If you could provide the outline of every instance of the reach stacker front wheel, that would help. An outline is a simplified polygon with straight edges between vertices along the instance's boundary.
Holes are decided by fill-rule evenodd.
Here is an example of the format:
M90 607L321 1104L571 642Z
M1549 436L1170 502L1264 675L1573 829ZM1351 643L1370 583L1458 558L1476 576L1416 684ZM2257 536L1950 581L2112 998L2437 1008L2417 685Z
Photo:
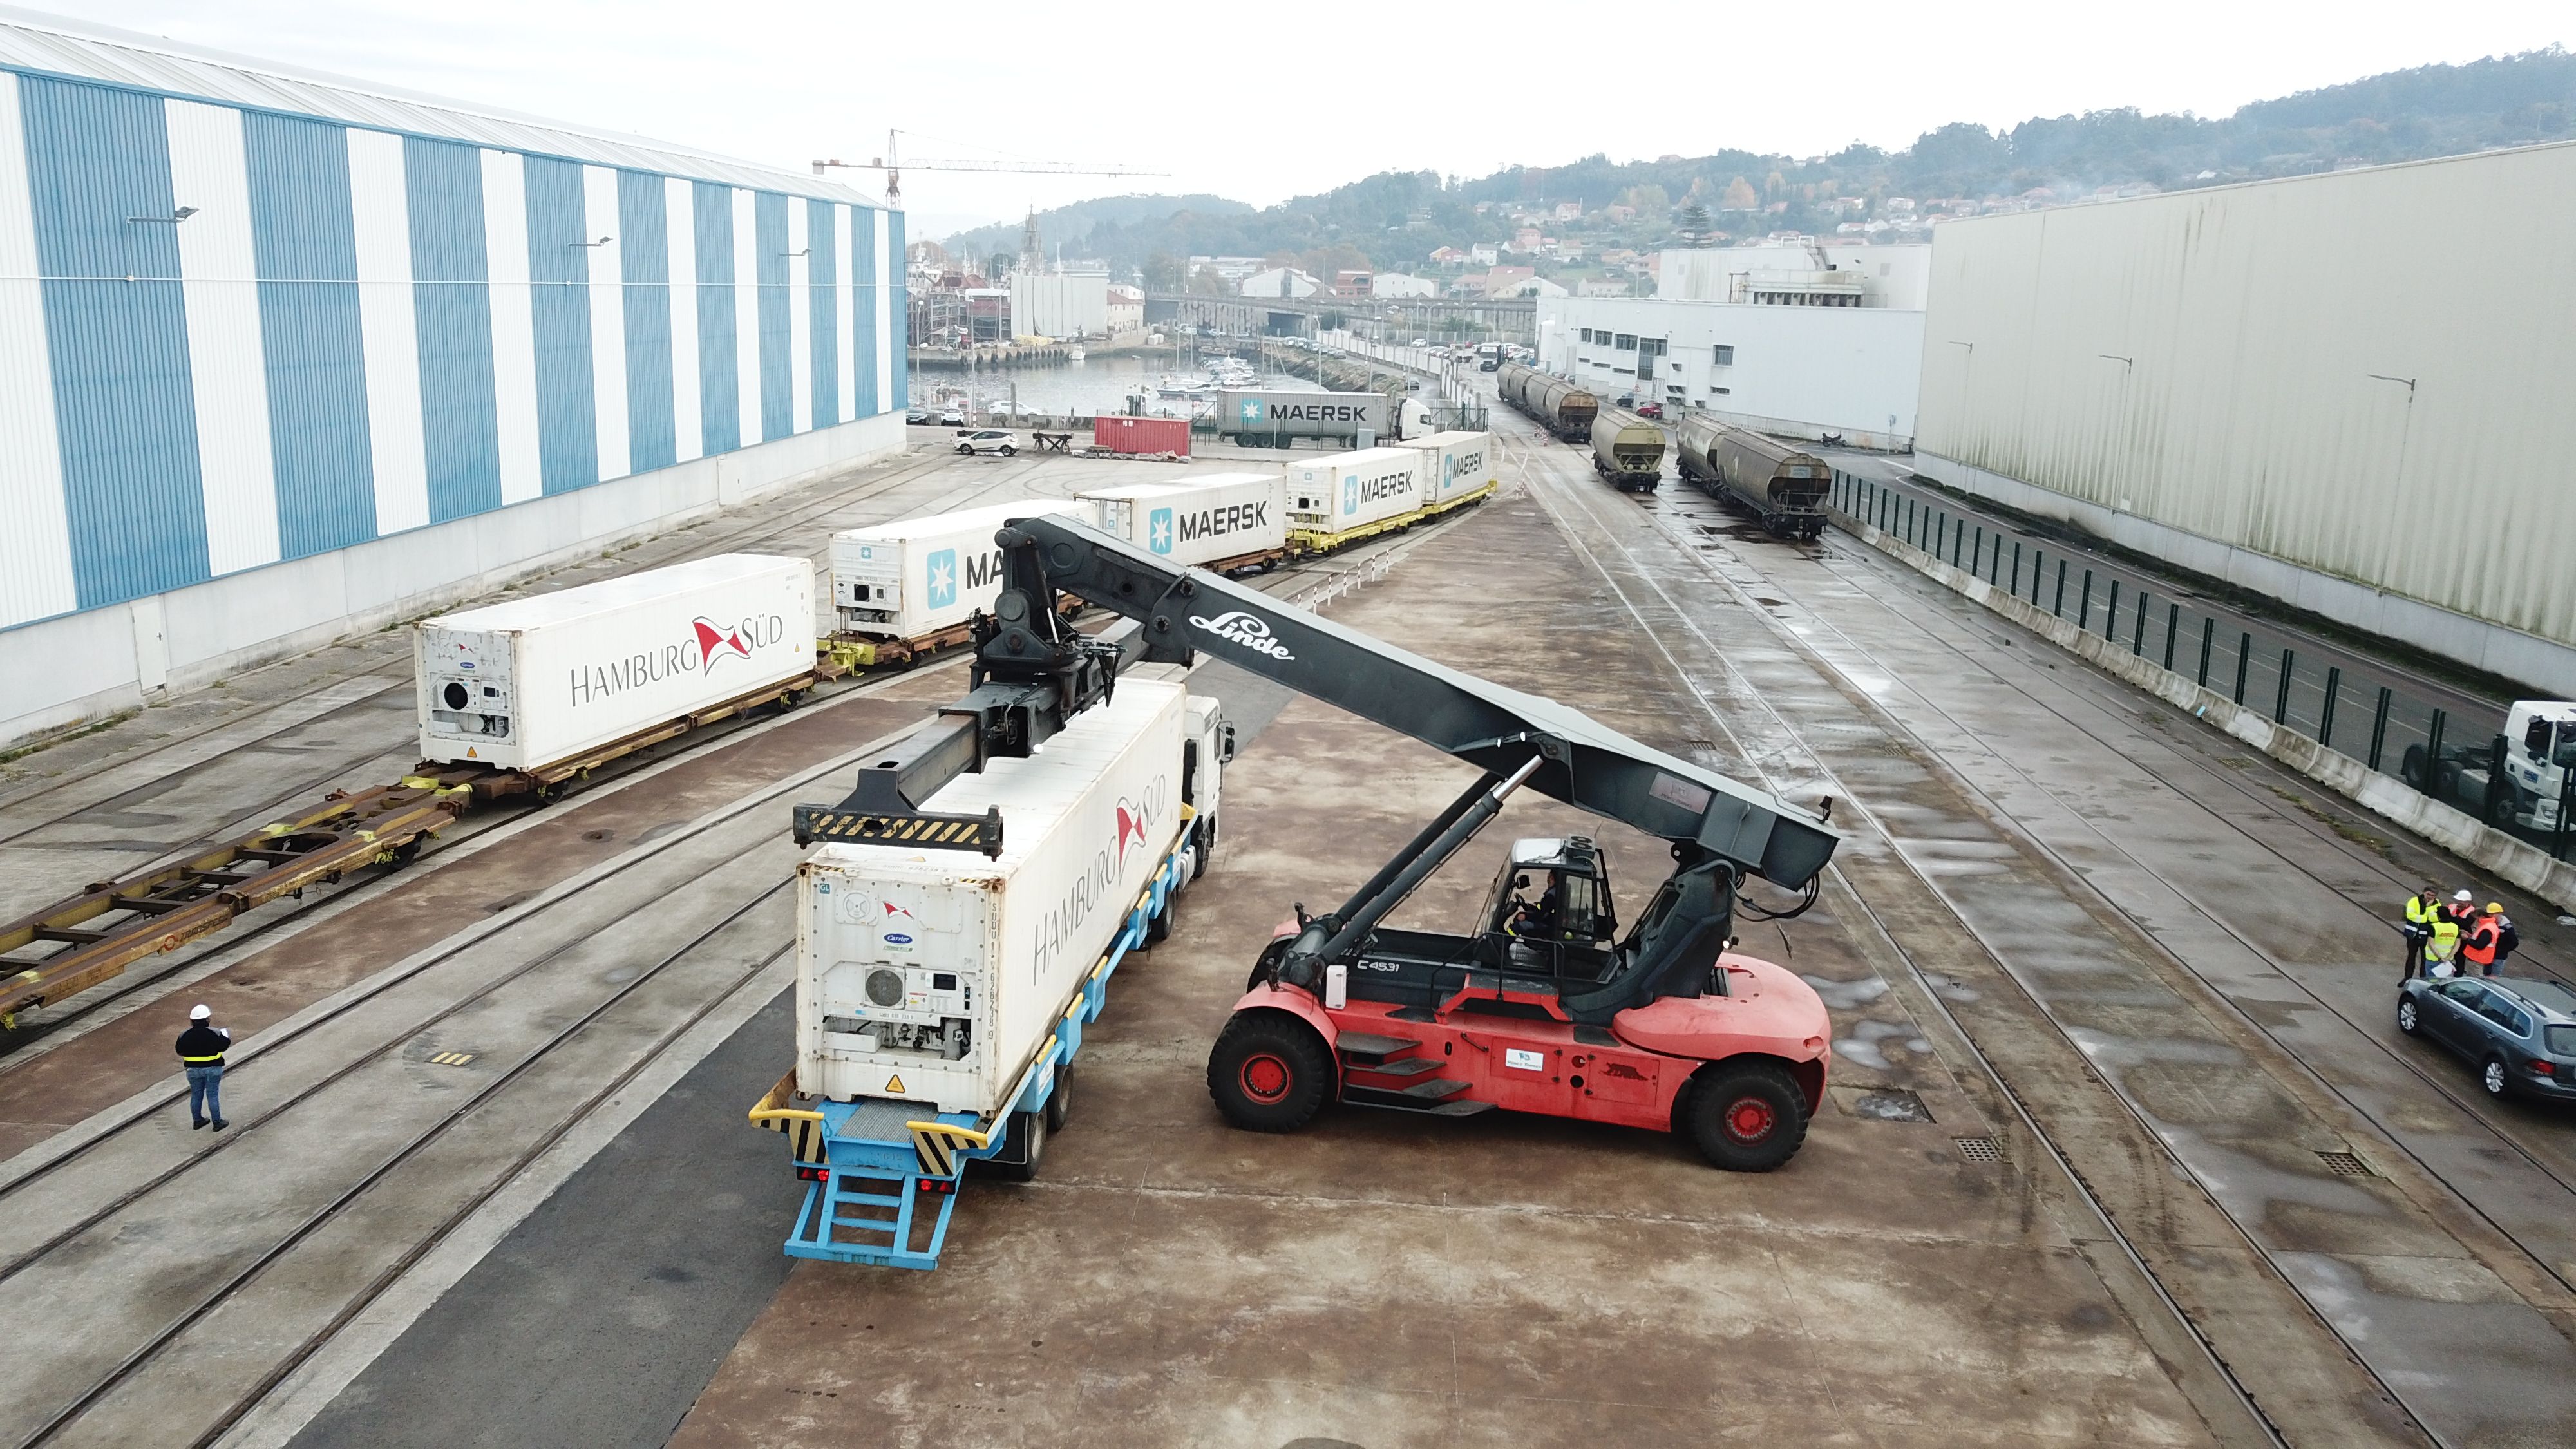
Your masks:
M1228 1022L1210 1056L1207 1081L1212 1098L1230 1124L1249 1130L1278 1133L1300 1129L1313 1118L1331 1093L1332 1058L1312 1027L1286 1013L1260 1010L1238 1013Z
M1730 1171L1767 1172L1783 1164L1798 1150L1807 1127L1806 1098L1788 1072L1765 1061L1742 1061L1705 1067L1690 1088L1679 1124L1711 1164Z

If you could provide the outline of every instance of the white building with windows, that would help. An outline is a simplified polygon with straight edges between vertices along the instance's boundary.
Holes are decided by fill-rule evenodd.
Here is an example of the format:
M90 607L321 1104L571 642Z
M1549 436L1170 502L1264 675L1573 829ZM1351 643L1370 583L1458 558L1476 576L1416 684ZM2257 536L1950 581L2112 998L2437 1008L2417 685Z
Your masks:
M1278 267L1255 273L1245 278L1240 285L1239 295L1248 297L1299 298L1313 296L1330 290L1327 284L1295 267Z
M1646 298L1542 298L1537 309L1539 367L1584 384L1612 403L1701 409L1731 424L1808 440L1832 433L1859 447L1902 451L1912 445L1920 387L1924 312L1859 306L1828 308Z
M1815 246L1773 245L1663 250L1656 263L1657 296L1675 300L1754 302L1772 305L1850 306L1922 311L1928 300L1932 247L1928 244L1882 245L1826 241Z

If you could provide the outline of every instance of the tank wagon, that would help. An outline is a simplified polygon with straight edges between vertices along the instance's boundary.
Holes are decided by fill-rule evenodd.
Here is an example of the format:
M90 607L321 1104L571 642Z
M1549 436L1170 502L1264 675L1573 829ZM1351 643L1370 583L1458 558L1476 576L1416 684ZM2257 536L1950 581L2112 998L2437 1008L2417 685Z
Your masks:
M1822 504L1830 486L1831 469L1824 460L1763 435L1695 415L1682 418L1674 429L1681 475L1712 497L1753 511L1767 531L1785 537L1813 539L1821 533L1825 520Z
M1581 442L1590 438L1593 421L1600 409L1597 397L1575 384L1519 363L1504 363L1499 370L1497 381L1501 398L1566 442Z
M1659 485L1667 442L1660 426L1635 414L1615 408L1600 411L1591 424L1590 437L1595 471L1622 491L1652 491Z

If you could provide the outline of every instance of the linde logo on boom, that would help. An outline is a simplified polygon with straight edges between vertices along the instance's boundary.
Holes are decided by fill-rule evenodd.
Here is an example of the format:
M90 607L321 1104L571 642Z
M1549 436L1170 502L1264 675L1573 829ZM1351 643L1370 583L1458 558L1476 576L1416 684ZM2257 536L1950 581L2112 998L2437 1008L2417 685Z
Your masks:
M1140 793L1115 800L1111 841L1100 849L1055 905L1035 923L1032 984L1043 981L1068 941L1077 937L1093 908L1107 902L1131 900L1134 887L1124 882L1132 849L1149 841L1153 827L1166 813L1170 792L1169 775L1157 775Z
M568 671L570 702L574 707L615 697L630 690L689 673L709 673L732 658L752 659L755 651L775 645L786 637L785 617L771 613L725 624L701 616L692 621L689 638L601 663L577 665Z
M1221 614L1212 620L1203 616L1191 615L1189 621L1192 625L1219 638L1285 662L1297 657L1276 638L1267 622L1245 611L1235 610Z

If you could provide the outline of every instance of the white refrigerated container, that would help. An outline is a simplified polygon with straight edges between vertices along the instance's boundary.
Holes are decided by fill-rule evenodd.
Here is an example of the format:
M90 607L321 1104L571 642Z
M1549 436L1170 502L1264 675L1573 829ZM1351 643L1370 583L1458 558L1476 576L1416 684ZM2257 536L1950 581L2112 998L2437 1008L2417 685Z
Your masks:
M1478 431L1447 431L1407 440L1393 446L1418 450L1426 455L1420 483L1426 504L1439 505L1488 487L1499 481L1489 433Z
M1238 472L1199 476L1171 483L1139 483L1096 489L1076 495L1095 511L1088 521L1105 532L1187 567L1278 552L1286 548L1286 479L1279 473Z
M989 612L1000 590L1001 553L992 539L1007 519L1048 513L1087 512L1087 506L1065 499L1031 499L903 520L834 533L830 550L831 604L842 631L897 640L918 639L960 626L977 610Z
M1289 525L1293 529L1331 535L1415 511L1427 505L1420 483L1424 454L1418 449L1381 447L1329 456L1312 462L1292 463L1286 468Z
M929 813L1003 816L1001 855L872 844L824 844L799 865L797 1014L799 1091L844 1101L865 1097L915 1102L938 1111L993 1114L1052 1035L1077 986L1110 945L1181 834L1186 735L1199 722L1178 683L1127 678L1109 702L1084 711L1029 759L999 759L950 783L921 805ZM1191 753L1211 805L1216 750Z
M627 737L808 673L815 667L814 566L805 558L730 553L425 620L414 631L419 749L426 762L478 762L505 769L543 770Z

